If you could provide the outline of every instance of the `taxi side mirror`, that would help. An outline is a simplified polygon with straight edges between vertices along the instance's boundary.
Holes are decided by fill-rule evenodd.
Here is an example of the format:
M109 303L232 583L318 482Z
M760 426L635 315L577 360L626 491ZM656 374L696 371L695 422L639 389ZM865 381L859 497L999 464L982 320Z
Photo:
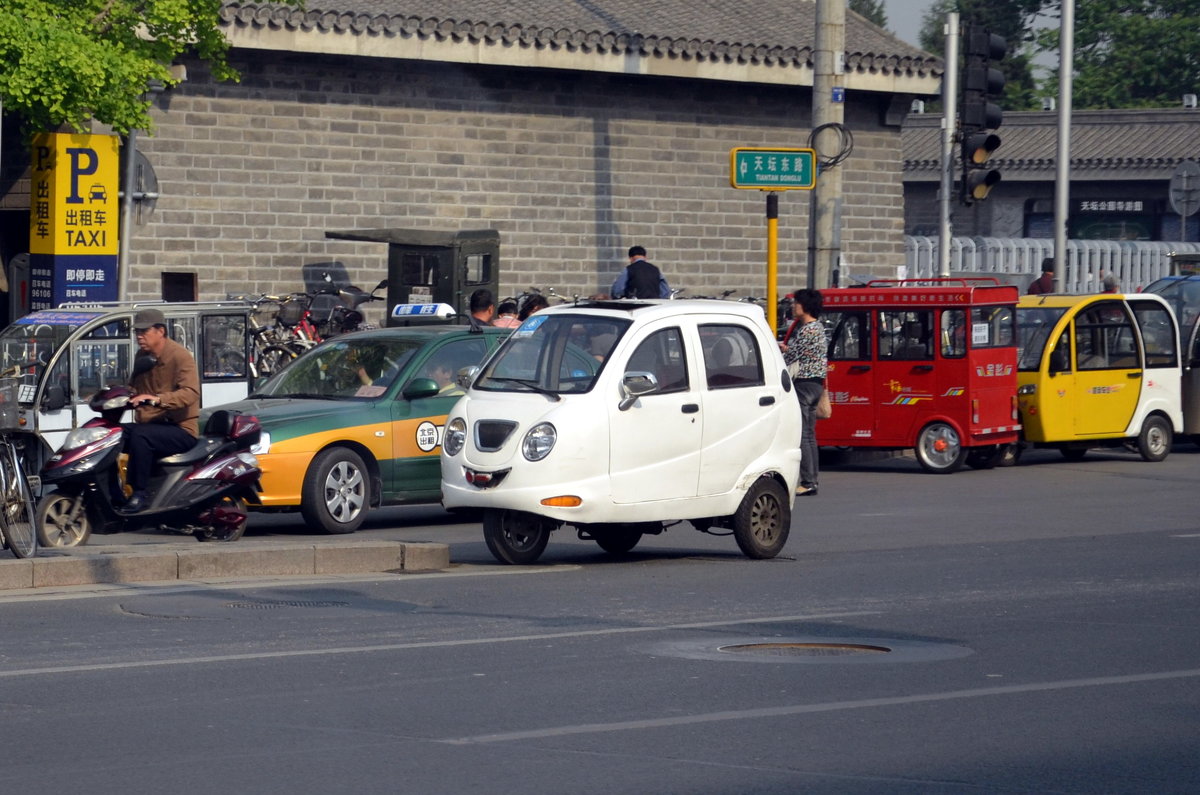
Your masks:
M440 388L435 380L430 378L415 378L403 389L403 396L405 399L412 400L430 397L438 394Z
M621 411L626 411L634 404L639 397L657 391L659 386L655 375L647 371L628 371L624 375L620 384L621 400L617 407Z

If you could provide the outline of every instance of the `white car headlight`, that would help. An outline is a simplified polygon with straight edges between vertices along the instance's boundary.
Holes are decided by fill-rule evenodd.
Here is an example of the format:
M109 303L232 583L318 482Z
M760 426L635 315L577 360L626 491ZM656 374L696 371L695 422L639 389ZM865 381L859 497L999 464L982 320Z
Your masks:
M265 430L261 430L258 442L250 448L250 452L255 455L265 455L269 453L271 442L270 434Z
M460 417L454 417L445 427L443 441L443 450L447 455L454 456L461 452L465 444L467 436L467 427L464 419Z
M529 430L524 437L522 444L522 452L526 459L532 461L539 461L543 459L550 453L554 446L557 438L556 431L553 425L549 423L540 423Z

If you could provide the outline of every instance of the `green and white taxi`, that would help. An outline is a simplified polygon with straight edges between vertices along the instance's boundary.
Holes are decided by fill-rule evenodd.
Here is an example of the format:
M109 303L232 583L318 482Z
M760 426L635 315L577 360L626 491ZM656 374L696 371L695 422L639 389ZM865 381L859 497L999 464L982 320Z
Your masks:
M356 531L372 506L412 503L437 503L440 495L439 453L446 416L462 394L454 379L459 370L480 364L511 330L488 327L472 331L468 326L426 326L371 330L338 336L309 350L245 400L219 407L256 414L263 427L261 442L254 450L263 472L258 504L249 507L264 510L299 510L309 524L331 534Z

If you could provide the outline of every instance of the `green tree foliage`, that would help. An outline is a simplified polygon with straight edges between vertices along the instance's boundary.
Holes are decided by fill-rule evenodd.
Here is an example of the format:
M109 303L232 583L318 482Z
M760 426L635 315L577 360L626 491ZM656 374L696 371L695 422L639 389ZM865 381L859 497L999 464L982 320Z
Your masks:
M1038 106L1037 89L1031 65L1035 54L1034 43L1033 20L1042 7L1042 0L935 0L923 17L919 38L921 46L928 51L937 54L944 53L945 47L944 24L948 13L958 11L961 25L976 24L1004 38L1008 45L1008 53L996 66L1005 74L1006 82L1000 105L1007 110L1028 110Z
M82 132L91 118L109 125L119 134L135 129L151 129L146 90L152 80L169 86L176 82L167 68L184 52L209 61L216 79L237 79L237 74L226 62L228 44L217 25L220 0L3 0L0 4L0 98L5 110L19 114L30 131L54 130L64 124Z
M887 28L888 22L885 8L882 0L849 0L848 5L849 10L853 11L864 17L876 25L882 28Z
M1089 0L1075 5L1073 107L1091 109L1179 106L1184 93L1196 93L1200 83L1200 0ZM1039 32L1040 49L1058 55L1060 2L1047 7L1054 21L1053 26ZM1050 89L1057 91L1056 74L1049 79Z

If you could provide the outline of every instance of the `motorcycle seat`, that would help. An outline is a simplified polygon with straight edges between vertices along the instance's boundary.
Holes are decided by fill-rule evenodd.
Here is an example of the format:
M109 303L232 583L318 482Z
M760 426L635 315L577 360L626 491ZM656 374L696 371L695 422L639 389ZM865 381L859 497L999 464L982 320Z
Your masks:
M205 436L199 438L194 446L186 451L159 459L158 463L163 466L179 466L193 464L206 458L226 443L226 439Z

